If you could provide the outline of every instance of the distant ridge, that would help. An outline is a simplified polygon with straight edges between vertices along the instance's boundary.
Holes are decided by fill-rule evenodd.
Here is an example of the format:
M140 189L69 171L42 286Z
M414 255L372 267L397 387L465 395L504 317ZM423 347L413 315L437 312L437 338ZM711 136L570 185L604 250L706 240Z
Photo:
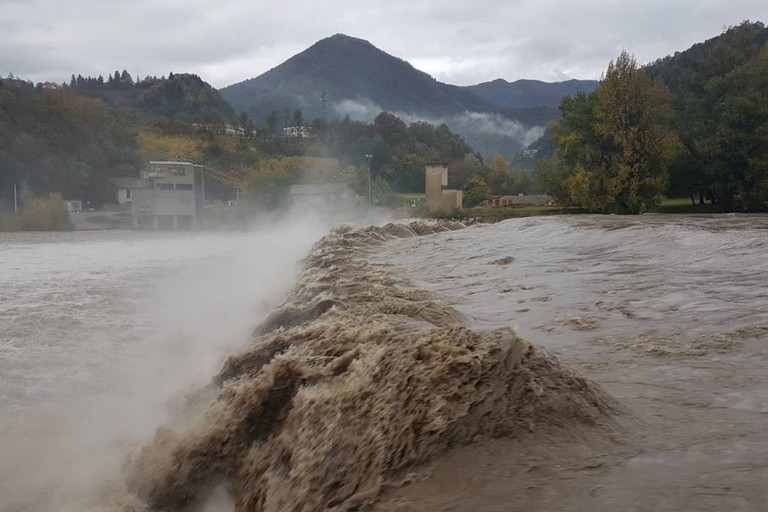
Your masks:
M543 107L558 108L563 97L574 95L579 92L590 93L598 87L600 81L592 80L570 80L562 82L551 83L535 80L522 79L510 82L500 78L492 81L466 87L470 91L496 107L504 109L513 109Z
M262 126L273 111L277 114L280 125L291 124L295 110L301 109L304 120L341 118L347 115L356 120L370 121L383 110L393 113L407 122L424 121L434 124L445 124L488 159L498 152L512 157L541 135L547 122L559 117L558 105L563 96L579 90L593 91L598 82L576 80L553 84L532 80L520 80L512 83L502 80L466 87L442 83L403 60L388 54L364 39L338 34L321 40L261 75L221 89L220 93L236 112L245 112Z

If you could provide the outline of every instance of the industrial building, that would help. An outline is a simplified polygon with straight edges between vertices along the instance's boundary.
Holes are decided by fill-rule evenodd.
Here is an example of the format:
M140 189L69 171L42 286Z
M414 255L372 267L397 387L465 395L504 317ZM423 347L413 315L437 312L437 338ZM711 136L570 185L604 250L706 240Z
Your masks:
M426 165L425 170L426 192L426 206L431 210L437 212L449 213L456 209L462 208L463 190L444 189L448 183L448 165L440 163L432 163Z
M203 166L183 161L150 161L148 169L142 171L138 186L130 192L132 219L134 229L162 229L173 230L196 229L201 221L203 212L204 186Z

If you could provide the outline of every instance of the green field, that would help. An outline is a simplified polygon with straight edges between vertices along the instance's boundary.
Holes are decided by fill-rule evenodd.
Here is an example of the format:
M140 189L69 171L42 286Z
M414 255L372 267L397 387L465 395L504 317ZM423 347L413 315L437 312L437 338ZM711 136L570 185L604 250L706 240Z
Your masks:
M712 205L709 201L702 205L698 204L692 204L690 198L670 198L668 199L663 199L659 205L649 208L648 212L659 213L717 213L722 211L716 205Z

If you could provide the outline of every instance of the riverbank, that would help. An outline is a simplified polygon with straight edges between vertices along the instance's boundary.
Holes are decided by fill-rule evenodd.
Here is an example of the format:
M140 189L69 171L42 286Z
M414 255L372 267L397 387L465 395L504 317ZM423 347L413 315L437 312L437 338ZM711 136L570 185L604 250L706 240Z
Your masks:
M463 220L470 219L482 222L497 222L508 219L558 215L573 215L590 214L591 212L582 208L566 207L555 205L538 205L534 206L482 207L467 208L444 214L433 214L429 216L435 218ZM660 204L650 207L643 213L666 214L675 215L686 214L697 215L735 213L750 213L733 210L729 210L710 203L698 204L692 204L689 198L683 199L665 199Z

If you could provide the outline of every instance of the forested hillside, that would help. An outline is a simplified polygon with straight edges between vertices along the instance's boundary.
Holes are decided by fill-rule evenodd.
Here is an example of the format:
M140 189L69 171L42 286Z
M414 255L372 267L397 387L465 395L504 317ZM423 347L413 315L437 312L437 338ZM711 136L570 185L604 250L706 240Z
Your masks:
M107 176L137 171L140 160L136 142L136 114L130 111L110 108L98 100L79 96L67 90L36 87L22 80L0 79L0 142L0 190L2 194L0 200L7 208L12 200L13 184L35 196L50 192L61 193L67 198L87 199L97 203L105 200L109 193Z
M68 86L74 93L100 99L109 106L134 108L151 117L163 116L203 122L219 122L232 121L235 117L234 111L216 90L198 76L193 74L178 74L170 73L167 78L147 77L135 80L127 70L111 72L106 80L102 77L85 77L73 75Z
M642 68L626 52L611 62L598 89L563 99L559 109L563 120L549 125L547 136L532 147L539 151L509 165L503 154L485 158L445 124L432 125L382 111L371 122L357 121L347 116L335 119L309 118L300 108L282 116L273 108L261 126L245 113L236 116L215 90L195 75L180 74L136 80L126 71L110 73L107 78L74 76L68 85L36 84L10 78L0 81L0 210L10 210L14 184L27 198L60 192L65 198L86 200L96 207L113 199L108 176L136 176L148 159L187 159L248 177L249 190L284 190L292 179L343 179L363 193L370 165L376 197L383 198L390 192L423 192L425 164L434 160L450 164L450 187L465 188L469 207L491 195L524 193L545 190L565 204L601 211L628 213L643 211L664 197L689 197L722 210L767 210L768 200L768 30L762 24L745 22L710 40ZM364 41L338 37L323 44L341 45L353 57L358 50L378 52ZM442 99L463 109L463 97L426 80L419 87L442 91ZM530 164L538 157L536 179L532 182L520 168ZM419 74L401 60L390 65ZM284 131L281 126L297 126L302 128ZM300 58L290 66L304 65Z
M143 80L140 86L125 80L125 74L114 73L107 81L78 77L68 86L34 85L23 80L5 79L0 81L0 165L0 209L11 210L13 185L28 198L57 192L70 199L81 199L96 207L114 200L108 178L112 176L138 176L140 168L150 159L187 159L219 169L235 169L239 175L251 174L251 184L260 180L254 177L262 169L279 170L284 168L302 179L312 175L311 167L295 174L296 162L304 162L310 167L321 161L316 158L334 160L352 185L362 192L369 162L377 190L384 194L391 190L407 192L424 192L424 163L435 160L450 163L456 168L452 185L461 186L464 179L479 172L489 172L468 144L444 126L437 127L424 123L406 123L394 115L382 113L371 123L353 121L347 118L326 122L317 119L306 132L285 136L275 123L270 129L255 130L251 120L243 115L230 125L218 118L197 117L206 110L197 107L216 106L210 99L200 100L195 92L202 93L208 87L185 89L190 76ZM213 182L209 192L215 193Z
M580 92L590 93L596 89L599 84L597 80L570 80L554 83L523 79L510 82L503 79L492 80L465 88L482 98L489 103L503 109L525 109L539 107L558 108L563 97L572 96Z
M382 51L366 40L339 34L322 40L263 74L222 89L222 95L239 112L246 112L258 126L266 126L277 120L286 125L292 120L291 114L299 108L306 119L338 120L348 114L353 120L370 122L382 111L394 113L407 122L422 121L438 125L445 124L455 133L460 135L489 160L497 153L503 153L511 158L536 139L548 121L560 117L557 107L563 96L579 90L593 90L595 83L574 81L550 84L538 81L524 80L511 83L501 80L469 87L460 87L440 82L401 59Z
M136 83L127 71L116 72L107 78L74 76L68 85L34 84L15 78L0 79L0 166L0 209L8 210L13 198L13 185L28 195L37 196L49 193L61 193L65 198L85 200L95 207L112 200L113 193L107 180L111 176L136 176L147 155L142 150L140 133L150 133L159 126L175 130L182 126L185 131L224 132L226 124L234 119L234 113L218 92L195 75L170 73L168 78L146 77Z
M662 80L672 93L675 115L675 126L683 147L681 154L670 170L670 193L678 195L694 195L708 198L726 208L768 209L768 44L768 29L761 23L746 22L717 37L696 45L686 51L658 61L644 70L648 75Z

